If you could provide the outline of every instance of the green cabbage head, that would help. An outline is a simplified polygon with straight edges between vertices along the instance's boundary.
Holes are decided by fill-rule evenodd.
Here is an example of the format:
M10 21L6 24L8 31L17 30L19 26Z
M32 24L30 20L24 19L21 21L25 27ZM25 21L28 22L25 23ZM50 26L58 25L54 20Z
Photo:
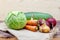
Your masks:
M17 11L13 11L9 12L5 20L6 25L10 28L12 29L16 29L16 30L24 28L24 27L26 24L26 18L23 12Z

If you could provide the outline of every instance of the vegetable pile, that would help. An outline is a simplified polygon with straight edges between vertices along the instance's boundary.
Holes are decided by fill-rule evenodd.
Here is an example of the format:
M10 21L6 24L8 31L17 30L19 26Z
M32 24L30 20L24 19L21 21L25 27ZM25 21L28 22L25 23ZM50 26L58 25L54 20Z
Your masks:
M31 31L36 32L38 30L41 32L45 33L49 33L51 29L52 30L55 26L56 28L56 20L57 19L53 18L53 16L47 13L35 12L27 12L25 13L17 11L11 11L13 12L9 12L8 16L6 17L5 22L8 27L12 29L23 29L24 28Z

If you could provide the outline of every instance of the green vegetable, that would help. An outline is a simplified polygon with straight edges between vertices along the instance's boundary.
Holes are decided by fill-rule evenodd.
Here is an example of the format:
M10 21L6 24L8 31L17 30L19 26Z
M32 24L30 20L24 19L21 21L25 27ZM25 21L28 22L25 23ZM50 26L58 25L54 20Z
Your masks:
M46 20L48 18L52 18L53 16L47 13L37 12L27 12L25 13L27 20L30 20L33 14L33 19L39 20L41 18Z
M10 28L13 29L17 29L15 30L20 29L24 28L25 24L26 26L26 18L23 12L17 11L13 11L9 12L9 13L6 18L5 21L6 25Z

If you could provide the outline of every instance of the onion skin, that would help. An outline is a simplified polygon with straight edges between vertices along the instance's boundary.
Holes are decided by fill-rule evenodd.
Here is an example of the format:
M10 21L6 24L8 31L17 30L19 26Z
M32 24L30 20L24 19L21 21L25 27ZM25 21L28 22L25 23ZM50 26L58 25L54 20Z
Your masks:
M39 27L39 31L45 33L49 33L50 31L49 25L48 27L46 24L44 24Z
M43 20L41 19L37 21L39 22L38 23L40 26L44 24ZM46 25L50 27L50 23L47 21L46 20Z
M53 29L52 25L53 24L45 20L46 25L49 27L51 28L49 29ZM43 25L43 20L41 19L37 21L39 22L38 23L40 26Z
M54 28L55 25L56 27L56 22L57 24L56 19L52 18L48 18L46 21L52 24Z
M39 19L38 22L39 25L41 26L43 23L42 19Z
M46 21L46 25L50 27L50 23Z

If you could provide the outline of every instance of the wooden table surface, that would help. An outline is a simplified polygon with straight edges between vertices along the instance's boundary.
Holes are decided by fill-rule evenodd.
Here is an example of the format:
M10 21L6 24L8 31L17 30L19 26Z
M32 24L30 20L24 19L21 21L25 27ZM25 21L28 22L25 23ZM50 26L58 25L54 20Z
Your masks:
M60 40L60 21L57 21L57 25L56 25L59 29L59 30L52 40ZM2 22L4 21L0 21L0 23Z

